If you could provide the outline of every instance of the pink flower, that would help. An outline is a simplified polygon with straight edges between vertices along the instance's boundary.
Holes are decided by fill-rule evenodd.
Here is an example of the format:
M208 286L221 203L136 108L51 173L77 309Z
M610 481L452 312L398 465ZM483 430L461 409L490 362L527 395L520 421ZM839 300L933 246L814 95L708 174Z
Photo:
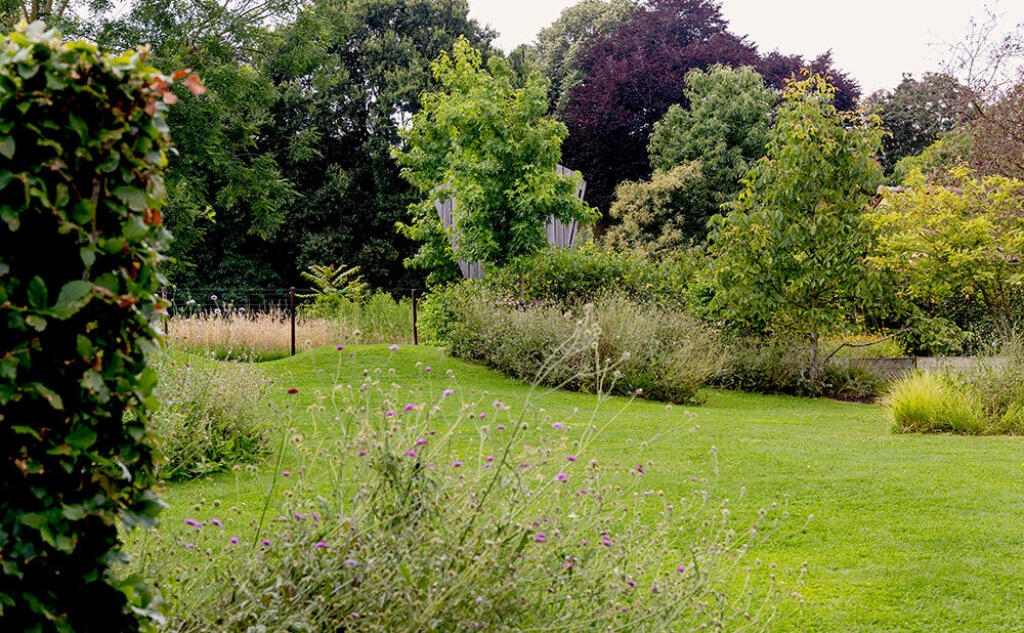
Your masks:
M344 560L344 564L348 567L354 567L358 566L358 562L356 560L349 558L348 558Z
M272 542L268 539L262 539L259 543L265 547L270 547L272 546Z
M506 405L501 401L497 399L495 399L492 404L496 409L501 410L505 409Z
M187 519L184 519L184 523L188 525L193 527L200 528L202 527L202 524L198 521L194 519L189 518L185 518Z
M416 405L409 403L411 404L406 404L403 408L403 413L406 413L414 409Z
M429 435L433 435L437 434L437 431L435 430L428 430L427 433Z
M684 565L679 565L676 569L676 571L680 573L684 573L686 570L686 566Z
M522 461L519 465L520 468L528 468L530 464L529 463L524 461L523 463Z
M465 464L461 461L453 461L451 465L451 467L460 467L464 465Z
M543 543L547 541L545 533L537 533L534 537L534 541L539 543Z
M563 482L567 480L568 479L568 475L564 472L560 472L556 474L555 479L561 482Z
M314 512L310 513L314 521L318 523L320 521L320 517L318 513L314 511Z
M338 345L334 348L339 351L343 351L345 348L345 346L343 345Z
M284 477L289 477L291 476L291 472L289 471L281 471L281 475Z
M222 522L218 519L217 518L213 518L208 521L208 522L213 525L217 526L218 528L222 528L223 526Z
M427 443L427 440L424 438L418 438L415 442L415 444L419 445L423 445Z
M487 462L491 462L495 460L495 457L493 456L487 456L483 459Z
M239 539L236 537L231 537L228 541L232 544L237 544L239 543Z
M600 543L602 545L607 547L611 547L612 545L611 541L607 539L603 539Z
M399 346L396 344L392 344L388 349L393 352L397 351L399 350Z
M575 462L577 461L577 457L573 455L567 455L566 457L567 461L571 462Z
M483 419L486 417L486 413L481 413L476 417L479 419Z
M313 548L316 549L326 548L327 546L326 542L322 541L319 541L315 544L314 544Z
M396 411L392 410L390 410L386 412L385 417L392 417L396 415Z
M300 513L296 512L294 514L293 512L293 517L297 520L304 520L305 516Z
M298 389L293 387L294 388L289 388L287 391L288 394L296 394L300 391Z
M445 389L442 394L442 399L445 399L450 396L454 393L454 389L448 388L450 389Z
M635 468L635 469L638 473L642 475L646 473L645 472L642 466L643 465L637 465Z
M187 543L186 542L185 547L190 549L194 549L196 548L195 544L191 543Z
M424 371L428 373L432 371L432 369L430 366L426 366L424 369Z
M358 451L358 456L365 456L367 455L367 451L364 449L362 449Z
M500 431L501 430L505 430L506 426L504 424L500 424L496 426L496 429Z
M559 422L555 422L551 424L552 428L560 430L565 430L566 428L567 427L563 424Z
M409 457L417 457L417 453L413 450L411 449L407 451L406 450L405 455Z

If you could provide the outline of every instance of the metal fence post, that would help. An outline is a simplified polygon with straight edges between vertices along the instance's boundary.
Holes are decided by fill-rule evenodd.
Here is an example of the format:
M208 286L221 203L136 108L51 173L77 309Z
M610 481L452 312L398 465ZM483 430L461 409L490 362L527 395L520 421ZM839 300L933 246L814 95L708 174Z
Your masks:
M296 352L296 326L295 322L296 318L295 301L295 287L290 287L290 309L291 331L291 355L294 356Z
M412 322L413 344L418 346L417 314L417 291L414 289L411 290L412 308Z

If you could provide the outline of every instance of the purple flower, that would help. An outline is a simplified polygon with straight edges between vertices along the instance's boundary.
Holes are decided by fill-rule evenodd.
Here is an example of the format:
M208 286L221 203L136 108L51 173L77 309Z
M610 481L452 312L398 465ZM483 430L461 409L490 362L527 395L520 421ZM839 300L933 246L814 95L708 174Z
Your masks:
M191 412L189 408L186 408L185 411L186 413L190 413Z
M577 461L577 457L573 455L567 455L566 457L567 461L571 462L575 462Z
M272 546L272 542L268 539L262 539L259 543L265 547L268 547Z
M537 533L534 537L534 541L539 543L543 543L547 541L545 533Z
M334 348L339 351L343 351L345 348L345 346L343 345L338 345Z
M505 409L506 405L501 401L497 399L495 399L492 404L496 409L501 410Z
M289 477L291 476L291 472L289 471L281 471L281 475L284 477Z
M524 461L519 464L519 467L524 469L529 467L529 462Z
M350 567L355 567L359 564L356 560L349 558L348 558L344 560L344 562L345 566Z
M409 403L411 404L406 404L403 408L403 413L407 413L411 410L415 409L415 404Z
M424 438L418 438L415 442L416 445L423 445L427 443L427 440Z
M602 545L607 547L611 547L612 545L611 541L607 539L603 539L600 543Z
M189 518L185 518L187 519L184 519L184 523L188 525L193 527L200 528L202 527L202 524L198 521L194 519Z
M396 415L396 411L392 410L390 410L386 412L385 417L392 417Z
M299 392L298 389L293 387L294 388L289 388L287 391L288 394L296 394Z
M635 468L635 469L638 473L642 475L646 473L645 472L642 466L643 465L637 465Z
M454 393L454 389L448 388L443 391L442 395L442 399L445 399L450 396Z
M314 521L318 523L320 521L320 517L318 513L314 511L314 512L310 513Z
M327 546L326 542L322 541L319 541L315 544L314 544L313 548L316 549L326 548Z
M222 522L218 519L217 518L213 518L209 520L209 523L218 527L218 528L222 528L223 526Z
M496 429L500 431L501 430L505 430L506 426L504 424L500 424L496 426Z
M393 352L397 351L399 350L399 346L396 344L392 344L388 349Z
M417 457L417 453L413 450L411 449L407 451L406 450L405 455L409 457Z
M229 543L234 544L235 544L239 543L239 539L236 537L232 537L229 539Z
M433 435L437 434L437 431L435 430L428 430L427 433L429 435Z
M186 543L184 546L189 549L195 549L195 544L191 543Z
M212 294L214 295L211 295L210 299L214 301L218 300L218 296L216 294Z
M476 417L479 419L483 419L486 417L486 413L481 413Z
M555 422L551 424L552 428L560 430L565 430L566 428L567 427L563 424L559 422Z
M461 461L453 461L451 465L451 467L460 467L464 465L465 464Z
M561 482L563 482L567 480L568 479L568 475L564 472L560 472L556 474L555 479Z
M686 566L684 565L679 565L676 569L676 571L680 573L684 573L686 570Z
M362 449L358 451L358 456L365 456L367 455L367 451L364 449Z
M483 459L487 462L491 462L495 460L495 457L493 456L487 456Z
M294 514L293 512L293 516L296 520L300 520L300 521L305 519L305 517L302 513L295 512Z
M636 585L635 581L631 579L627 579L626 582L630 587L635 587Z
M426 366L424 369L424 371L428 373L432 371L432 369L430 366Z

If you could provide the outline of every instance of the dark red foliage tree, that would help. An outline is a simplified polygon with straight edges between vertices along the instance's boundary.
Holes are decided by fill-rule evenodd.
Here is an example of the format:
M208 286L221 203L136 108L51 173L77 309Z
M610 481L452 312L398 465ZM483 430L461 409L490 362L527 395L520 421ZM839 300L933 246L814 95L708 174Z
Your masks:
M861 92L859 83L846 73L835 68L831 51L827 51L810 61L805 60L802 55L785 55L776 50L762 56L757 68L764 78L767 84L782 90L790 78L798 78L802 69L808 69L812 72L826 77L836 90L833 104L841 111L853 110Z
M609 208L615 185L624 180L642 180L651 174L646 148L653 124L661 118L672 104L687 105L684 93L686 72L694 68L705 68L716 63L732 66L750 65L758 69L770 85L781 88L789 77L798 75L802 66L829 76L837 88L836 105L841 109L851 109L860 89L848 75L833 69L830 52L807 63L800 56L771 53L763 57L746 37L730 33L718 0L644 0L625 24L609 33L595 36L577 59L583 78L582 83L573 90L568 103L559 114L571 133L563 149L564 163L582 172L588 183L587 202L605 212Z
M564 164L583 173L588 182L588 202L604 211L608 209L615 185L622 180L639 180L649 175L647 144L651 129L673 103L684 103L685 73L694 68L705 68L714 63L733 65L758 65L756 48L745 39L729 33L718 3L708 0L652 0L636 8L632 18L623 26L605 36L598 36L580 55L579 62L584 82L573 90L569 103L559 115L571 133L563 149Z

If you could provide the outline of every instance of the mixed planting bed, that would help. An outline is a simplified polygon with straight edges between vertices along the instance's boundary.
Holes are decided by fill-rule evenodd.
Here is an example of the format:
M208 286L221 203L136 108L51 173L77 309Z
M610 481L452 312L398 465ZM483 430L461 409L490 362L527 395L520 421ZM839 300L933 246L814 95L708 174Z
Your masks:
M767 625L771 631L1014 631L1024 541L1018 522L1024 506L1019 438L892 434L886 410L879 406L704 389L702 406L685 406L553 391L535 402L554 423L532 422L516 442L542 452L546 445L570 453L592 426L600 429L579 458L606 463L611 484L670 499L688 496L695 487L707 491L715 504L726 499L736 527L756 522L758 510L778 503L770 515L780 522L744 558L778 566L778 613ZM530 386L449 357L437 348L368 346L342 350L327 348L258 366L273 375L272 405L278 409L268 428L274 453L256 466L167 487L162 496L170 504L156 533L132 536L131 548L143 564L181 565L230 565L241 550L257 556L287 544L260 545L253 537L271 490L264 523L267 535L298 519L283 509L296 507L292 489L325 494L332 488L326 476L300 473L311 451L340 440L344 431L331 404L335 383L359 383L365 370L382 369L381 382L392 381L411 393L433 394L448 405L467 402L487 415L471 424L462 423L451 435L439 467L477 469L486 464L481 428L524 405ZM578 463L552 462L533 476L552 478L558 469L576 484L586 469ZM556 546L551 542L530 542L533 547ZM172 595L176 586L160 583Z

